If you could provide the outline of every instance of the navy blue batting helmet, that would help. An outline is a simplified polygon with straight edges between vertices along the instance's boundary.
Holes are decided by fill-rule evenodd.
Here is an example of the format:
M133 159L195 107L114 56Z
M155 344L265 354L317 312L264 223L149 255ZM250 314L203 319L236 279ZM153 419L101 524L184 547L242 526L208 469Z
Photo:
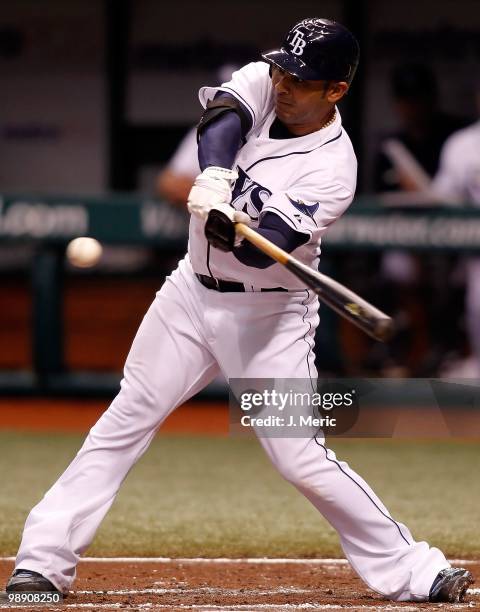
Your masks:
M320 18L307 18L295 25L288 33L280 49L261 54L264 60L304 80L330 80L351 82L357 68L359 60L359 43L349 30L339 23L331 20Z

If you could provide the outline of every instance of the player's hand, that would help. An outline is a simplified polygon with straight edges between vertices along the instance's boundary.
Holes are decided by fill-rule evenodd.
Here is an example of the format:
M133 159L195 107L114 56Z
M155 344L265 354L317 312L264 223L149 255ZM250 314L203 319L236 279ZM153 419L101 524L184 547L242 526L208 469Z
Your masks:
M211 207L211 209L219 211L226 215L233 224L238 222L243 223L247 225L251 225L252 221L249 215L243 211L239 211L234 208L228 204L221 203ZM243 240L243 237L239 236L239 241ZM237 246L237 244L234 245Z
M212 166L205 169L201 174L197 176L188 196L187 204L189 212L205 220L211 208L221 204L229 204L231 200L232 187L234 182L238 177L238 173L234 170Z
M231 205L220 203L210 209L205 226L205 234L208 241L211 245L223 251L228 252L239 246L244 238L235 232L235 223L241 222L247 225L251 225L251 219L248 214L241 211L236 211Z

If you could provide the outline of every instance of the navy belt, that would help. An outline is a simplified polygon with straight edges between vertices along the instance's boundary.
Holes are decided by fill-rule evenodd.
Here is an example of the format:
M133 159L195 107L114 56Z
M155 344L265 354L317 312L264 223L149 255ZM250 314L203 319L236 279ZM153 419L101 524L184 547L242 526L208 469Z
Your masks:
M268 288L254 288L250 289L245 287L243 283L236 282L217 279L210 276L200 274L196 274L196 277L203 286L209 289L221 292L247 292L251 291L262 292L288 292L288 290L282 287Z

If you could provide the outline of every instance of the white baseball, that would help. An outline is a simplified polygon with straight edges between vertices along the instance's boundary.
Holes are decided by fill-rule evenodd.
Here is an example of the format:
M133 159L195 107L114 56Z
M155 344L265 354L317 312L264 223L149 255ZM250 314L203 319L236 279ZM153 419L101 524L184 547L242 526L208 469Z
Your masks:
M77 237L68 244L66 251L66 255L68 260L73 266L81 268L88 268L94 266L100 259L103 250L101 244L96 239L88 237Z

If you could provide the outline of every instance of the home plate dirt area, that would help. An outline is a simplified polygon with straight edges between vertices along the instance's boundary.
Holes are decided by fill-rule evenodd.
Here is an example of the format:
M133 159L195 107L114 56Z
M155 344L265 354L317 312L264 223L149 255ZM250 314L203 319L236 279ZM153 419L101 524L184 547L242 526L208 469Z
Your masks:
M298 560L234 559L94 559L85 559L79 565L74 588L61 605L54 607L17 607L23 610L170 610L234 611L329 610L392 610L399 609L403 612L419 610L447 610L480 609L480 589L475 587L469 590L466 602L462 604L395 603L384 599L366 588L343 560L333 559ZM4 584L13 567L13 560L0 560L0 578ZM465 560L461 563L467 566L477 577L480 573L479 561Z

